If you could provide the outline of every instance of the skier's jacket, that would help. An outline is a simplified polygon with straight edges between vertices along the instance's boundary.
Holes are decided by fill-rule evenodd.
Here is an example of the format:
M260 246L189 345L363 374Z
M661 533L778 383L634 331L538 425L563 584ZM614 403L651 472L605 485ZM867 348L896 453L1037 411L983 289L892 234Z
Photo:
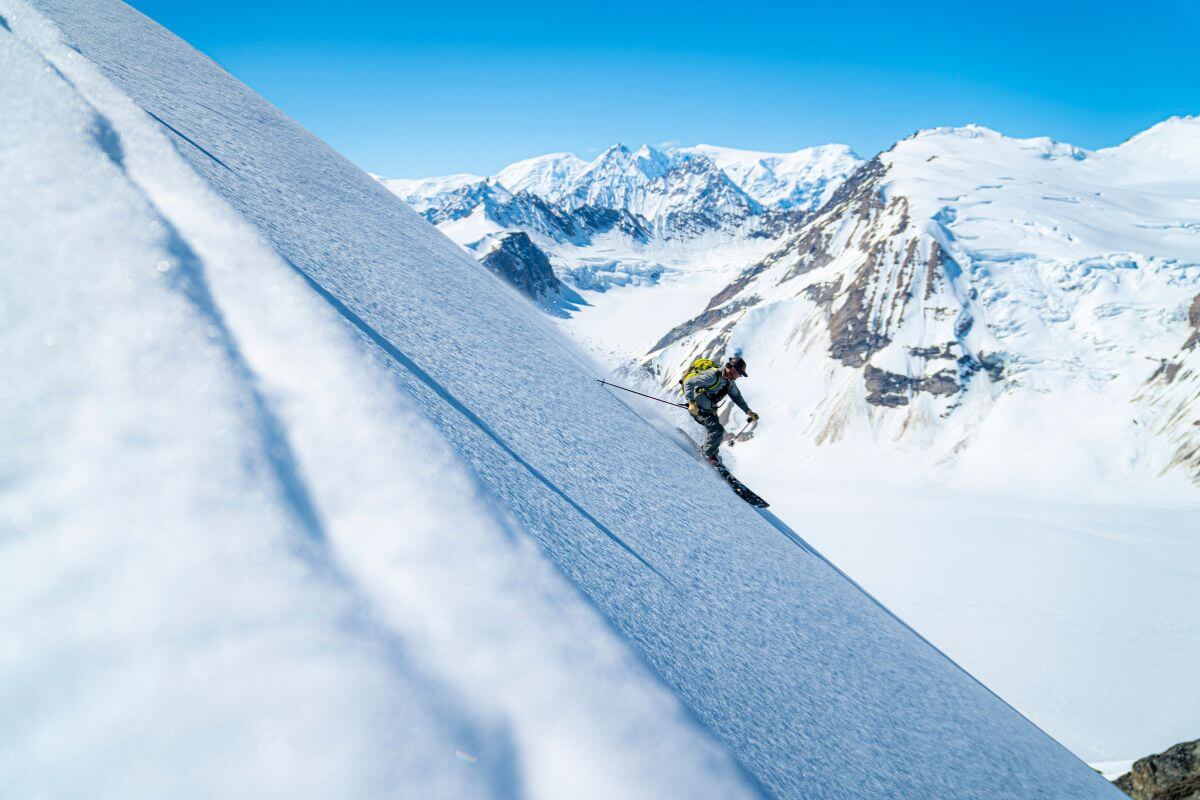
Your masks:
M688 402L695 402L702 412L715 412L717 405L727 396L743 411L749 413L749 408L735 382L723 377L722 368L718 366L689 376L683 382L684 393Z

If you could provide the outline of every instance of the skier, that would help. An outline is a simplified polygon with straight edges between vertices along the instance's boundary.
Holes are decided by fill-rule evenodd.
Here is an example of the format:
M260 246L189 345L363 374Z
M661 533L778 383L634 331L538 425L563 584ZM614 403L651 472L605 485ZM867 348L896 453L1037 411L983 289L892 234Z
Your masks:
M717 407L727 395L746 414L749 421L756 422L760 416L750 409L735 383L738 378L747 376L745 360L739 356L733 356L722 367L707 358L696 359L680 382L687 401L687 408L694 420L705 428L707 433L702 451L707 460L716 467L721 465L717 454L723 438L725 430L718 417Z

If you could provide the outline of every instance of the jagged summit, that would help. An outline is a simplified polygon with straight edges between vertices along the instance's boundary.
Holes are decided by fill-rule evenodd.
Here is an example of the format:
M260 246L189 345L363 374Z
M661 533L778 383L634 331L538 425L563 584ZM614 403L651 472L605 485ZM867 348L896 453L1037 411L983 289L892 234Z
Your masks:
M851 149L843 145L827 145L786 153L766 153L708 146L658 148L645 143L635 149L617 142L589 162L568 153L556 153L524 160L502 169L493 180L513 193L528 191L551 203L573 207L588 204L639 214L650 223L686 202L699 203L698 195L723 184L716 210L730 222L740 224L747 213L759 213L763 208L811 210L819 206L860 162ZM387 179L383 182L420 210L438 202L438 196L460 188L471 176L449 176L443 179ZM695 235L692 229L666 229L666 235ZM704 176L699 184L692 176Z

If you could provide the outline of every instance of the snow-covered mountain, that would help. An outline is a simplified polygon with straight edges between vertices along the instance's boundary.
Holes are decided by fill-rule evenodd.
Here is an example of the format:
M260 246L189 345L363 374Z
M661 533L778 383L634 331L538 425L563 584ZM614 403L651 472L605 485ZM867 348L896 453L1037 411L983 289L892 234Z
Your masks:
M1147 380L1166 382L1193 330L1189 314L1200 288L1200 119L1171 119L1114 148L1092 152L1046 139L1014 139L977 126L923 131L867 163L787 242L711 297L703 310L659 339L645 363L669 385L682 362L694 355L739 350L759 363L754 382L772 397L772 414L795 422L789 435L818 444L855 440L908 445L936 461L966 457L972 451L1022 450L1034 475L1048 454L1088 461L1091 429L1121 455L1105 465L1077 465L1093 477L1111 467L1110 481L1156 474L1185 460L1165 458L1158 431L1170 423L1184 443L1200 404L1166 415L1187 423L1165 422L1161 403L1145 402Z
M1015 441L1002 420L1020 417L1033 477L1043 448L1078 442L1074 404L1085 403L1122 443L1114 480L1151 475L1188 459L1168 454L1161 442L1174 437L1187 452L1191 427L1157 419L1142 385L1188 339L1188 307L1200 291L1196 120L1175 118L1115 148L1093 152L1045 139L1016 140L977 126L923 131L864 164L843 146L831 145L780 155L702 145L662 150L614 146L590 163L563 153L518 162L490 178L464 176L384 183L477 257L499 231L524 230L562 279L594 307L564 324L616 361L642 360L666 387L689 357L735 348L771 360L755 381L783 400L777 409L813 445L862 440L918 450L931 462L952 463L969 450L1006 449ZM658 291L601 296L612 287L654 287ZM651 306L660 331L651 336L642 312Z
M416 180L382 179L385 185L435 224L477 215L477 224L522 225L508 205L528 205L535 197L568 216L586 209L628 215L647 233L666 239L685 240L717 231L756 234L821 205L860 161L846 146L830 145L784 154L763 153L706 146L660 149L645 145L634 150L618 143L590 162L564 152L516 162L489 179L465 174ZM538 230L546 236L565 235L563 230L549 227Z
M532 306L369 177L178 38L116 0L0 0L0 239L1 348L18 379L1 391L0 684L0 785L13 797L536 797L1031 798L1116 798L1114 789L860 589L778 518L743 505L658 417L638 415L594 381L594 367Z
M846 146L830 145L780 154L704 146L659 149L644 145L636 150L617 144L589 162L564 152L516 162L490 177L463 174L415 180L381 179L382 183L483 263L497 238L523 232L533 246L521 248L530 272L538 272L546 259L568 288L586 293L593 313L578 315L568 306L534 301L586 328L609 325L606 308L625 309L630 293L611 290L653 286L657 320L625 327L630 336L590 341L593 348L616 351L618 360L631 361L644 353L666 328L690 317L697 303L774 249L813 212L861 162ZM634 305L648 298L633 297Z
M826 202L851 168L861 163L850 147L832 144L804 149L790 153L771 153L705 145L679 149L680 153L701 155L712 161L739 187L761 205L772 208L814 210Z

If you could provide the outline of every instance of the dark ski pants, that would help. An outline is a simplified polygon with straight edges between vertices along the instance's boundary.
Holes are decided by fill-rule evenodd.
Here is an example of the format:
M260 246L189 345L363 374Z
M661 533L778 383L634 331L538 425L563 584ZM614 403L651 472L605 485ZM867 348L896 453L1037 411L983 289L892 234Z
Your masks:
M692 418L706 429L706 435L702 449L702 453L707 457L716 457L724 436L725 430L716 413L705 411L701 411Z

